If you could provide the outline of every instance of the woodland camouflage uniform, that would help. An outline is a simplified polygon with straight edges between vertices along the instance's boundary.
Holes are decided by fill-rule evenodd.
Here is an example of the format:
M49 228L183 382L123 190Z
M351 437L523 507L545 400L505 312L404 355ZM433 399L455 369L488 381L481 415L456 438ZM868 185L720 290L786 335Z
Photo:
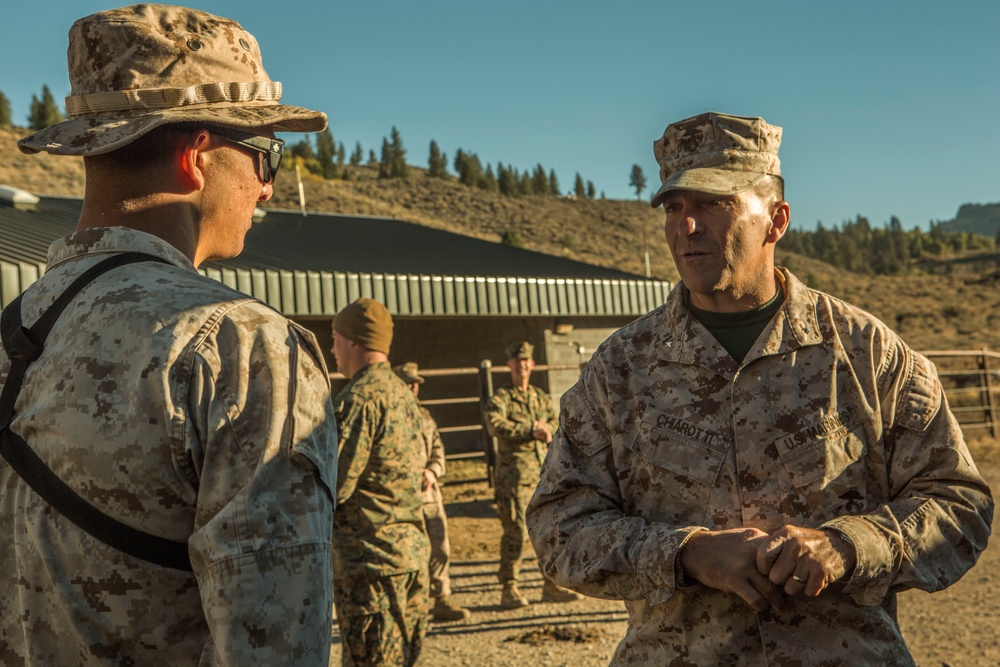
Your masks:
M974 465L931 362L909 348L882 323L860 309L808 288L782 269L784 304L742 363L737 363L687 310L683 284L672 291L666 304L615 333L598 349L577 383L562 397L561 424L527 513L530 531L543 570L556 581L592 596L626 600L629 627L613 658L613 665L792 665L913 665L896 621L896 594L909 588L937 591L960 578L987 545L993 509L991 493ZM857 550L857 566L847 582L833 585L816 598L788 597L784 611L757 613L736 595L678 578L678 552L692 531L754 527L770 533L788 524L839 529Z
M524 518L524 512L539 477L539 473L548 448L545 442L534 438L532 434L534 422L540 419L546 421L553 434L558 424L550 397L542 390L532 385L523 391L510 385L497 390L487 405L486 414L490 432L498 439L495 474L497 508L503 530L500 551L499 580L504 583L518 580L523 547L527 539L527 530Z
M421 415L416 398L386 362L375 362L358 370L334 400L340 434L339 470L337 485L338 507L333 520L334 596L343 644L343 665L412 665L417 661L426 629L428 597L427 582L428 542L424 527L421 479L425 456L420 433Z

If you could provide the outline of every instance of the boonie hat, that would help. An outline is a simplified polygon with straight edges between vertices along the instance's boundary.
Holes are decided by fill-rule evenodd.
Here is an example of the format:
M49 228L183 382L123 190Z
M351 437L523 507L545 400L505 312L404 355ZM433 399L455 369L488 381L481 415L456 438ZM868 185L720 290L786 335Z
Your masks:
M668 125L662 137L654 142L654 154L660 167L661 186L652 197L650 203L652 207L659 207L666 191L678 189L728 195L739 193L749 188L765 175L781 176L778 152L783 129L767 123L760 117L745 117L709 112Z
M419 375L419 368L417 362L409 362L395 366L392 370L407 384L421 384L425 381L423 377Z
M328 125L325 113L278 103L282 95L282 84L271 80L264 69L257 40L235 21L189 8L168 5L140 4L96 13L75 21L69 32L68 62L71 93L66 99L67 120L39 131L18 141L18 147L25 153L47 152L62 155L96 155L119 149L157 127L168 123L201 122L248 128L271 126L274 131L311 132L323 130Z
M382 303L370 298L362 297L348 305L337 314L333 322L333 331L367 349L389 355L393 334L393 320L388 310Z
M534 346L530 343L526 341L517 341L509 345L506 350L508 359L533 359L533 352Z

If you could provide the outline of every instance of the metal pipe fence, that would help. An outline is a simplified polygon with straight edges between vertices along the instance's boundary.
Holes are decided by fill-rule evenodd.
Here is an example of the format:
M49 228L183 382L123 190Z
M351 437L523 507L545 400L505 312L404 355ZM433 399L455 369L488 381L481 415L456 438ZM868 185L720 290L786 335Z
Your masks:
M935 365L942 383L948 403L965 432L986 428L993 438L1000 436L1000 427L998 423L997 392L1000 387L1000 354L984 348L980 350L952 350L923 352Z

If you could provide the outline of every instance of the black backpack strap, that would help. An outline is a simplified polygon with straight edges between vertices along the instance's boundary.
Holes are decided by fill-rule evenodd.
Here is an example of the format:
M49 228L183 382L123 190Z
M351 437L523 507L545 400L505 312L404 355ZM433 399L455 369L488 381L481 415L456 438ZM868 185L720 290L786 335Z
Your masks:
M28 365L40 356L46 339L58 317L83 288L103 273L127 264L146 261L170 262L156 256L139 253L121 253L101 261L77 277L30 329L24 329L20 311L23 292L0 315L0 337L10 359L10 369L0 397L0 453L16 473L42 498L61 514L80 528L113 548L145 561L178 570L193 571L186 542L178 542L146 533L113 519L91 505L66 484L41 460L24 439L10 430L14 408Z

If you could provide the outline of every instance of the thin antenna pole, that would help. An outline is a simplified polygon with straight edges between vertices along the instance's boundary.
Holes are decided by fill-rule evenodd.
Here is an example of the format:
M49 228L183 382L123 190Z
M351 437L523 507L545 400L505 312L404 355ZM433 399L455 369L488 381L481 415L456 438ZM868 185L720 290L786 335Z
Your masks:
M305 198L303 182L302 182L299 163L296 160L295 170L297 181L301 214L305 217L307 214L305 204Z

